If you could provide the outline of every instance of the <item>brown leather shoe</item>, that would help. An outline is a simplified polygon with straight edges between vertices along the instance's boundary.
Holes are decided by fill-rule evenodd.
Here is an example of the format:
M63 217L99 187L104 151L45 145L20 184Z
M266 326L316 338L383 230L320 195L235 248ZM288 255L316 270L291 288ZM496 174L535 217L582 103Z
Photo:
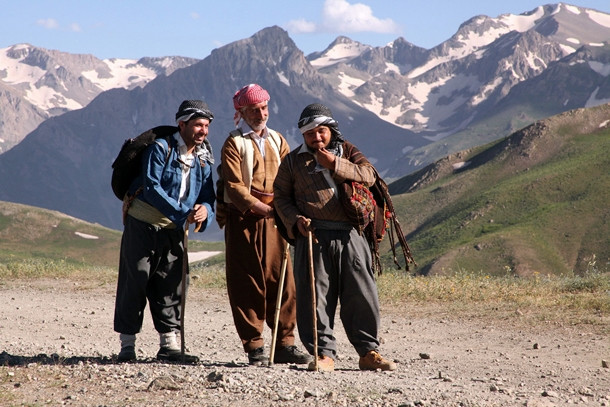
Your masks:
M309 363L307 370L311 371L330 372L334 371L334 360L328 356L318 356L317 361L317 370L316 367L316 361L314 360Z
M362 370L372 370L391 371L395 370L397 366L395 362L388 360L384 358L375 350L371 350L364 356L359 359L359 368Z

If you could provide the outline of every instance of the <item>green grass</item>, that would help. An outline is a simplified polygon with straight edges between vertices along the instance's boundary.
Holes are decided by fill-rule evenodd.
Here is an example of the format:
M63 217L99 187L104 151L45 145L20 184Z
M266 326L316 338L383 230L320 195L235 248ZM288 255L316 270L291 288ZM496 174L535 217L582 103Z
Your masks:
M456 315L468 315L482 317L492 316L498 318L530 316L535 321L551 321L559 323L595 325L605 332L610 334L610 273L588 272L582 275L571 274L563 276L537 274L530 278L521 278L506 276L494 276L460 270L446 275L428 276L415 276L404 273L385 273L378 280L381 303L388 309L414 311L431 308Z
M533 139L531 143L505 149L500 141L472 151L464 160L476 160L487 155L491 157L480 166L442 175L432 183L416 191L392 196L394 203L421 274L450 272L464 268L498 276L515 274L519 275L581 273L585 272L590 258L597 257L599 270L608 271L610 262L610 220L607 208L610 201L610 133L608 129L587 134L576 133L581 123L565 119L544 135ZM411 175L390 185L393 191L407 188L418 176ZM382 244L384 266L391 267L388 241Z
M377 280L380 300L385 313L420 313L424 312L449 313L457 317L462 316L502 319L508 318L529 319L532 324L542 321L580 325L590 325L610 334L610 273L602 273L596 267L596 263L592 260L589 271L582 274L546 275L537 273L527 278L516 277L511 275L495 276L481 272L473 272L462 269L435 276L415 276L409 273L386 270ZM109 268L101 269L96 267L72 266L60 261L15 263L8 267L0 266L0 285L10 280L59 279L67 283L76 281L92 285L115 284L117 270ZM201 262L191 266L191 283L193 288L203 290L227 290L223 255L213 264Z

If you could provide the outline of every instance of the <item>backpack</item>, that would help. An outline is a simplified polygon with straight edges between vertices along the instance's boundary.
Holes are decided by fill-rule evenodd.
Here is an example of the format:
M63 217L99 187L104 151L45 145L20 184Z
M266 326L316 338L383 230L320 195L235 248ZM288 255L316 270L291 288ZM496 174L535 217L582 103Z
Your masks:
M145 148L155 142L158 138L162 138L166 140L169 147L167 154L168 158L171 151L171 144L169 141L169 137L178 131L178 127L172 126L158 126L143 133L136 137L125 140L117 156L112 165L113 173L112 171L111 186L115 195L119 200L123 201L133 180L138 176L141 171L141 157Z

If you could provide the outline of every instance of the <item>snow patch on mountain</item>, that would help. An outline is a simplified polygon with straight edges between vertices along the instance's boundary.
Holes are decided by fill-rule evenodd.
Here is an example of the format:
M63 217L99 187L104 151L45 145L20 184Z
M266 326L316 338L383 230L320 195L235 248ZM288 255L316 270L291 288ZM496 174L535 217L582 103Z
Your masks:
M589 67L596 72L601 75L605 77L609 76L610 74L610 64L606 64L596 61L588 61Z
M113 58L103 60L103 63L108 67L110 74L100 74L98 70L83 71L81 75L90 81L104 91L116 88L126 88L135 83L140 83L144 85L153 79L158 75L151 69L143 66L137 63L137 60Z
M510 31L526 32L535 27L537 21L544 16L545 12L543 7L537 7L533 13L528 15L521 14L521 15L510 14L506 14L499 17L499 21L507 25ZM554 11L558 13L559 8Z
M309 61L311 65L318 69L339 63L348 61L360 55L365 51L372 48L371 46L362 44L343 37L342 36L317 57Z
M587 14L589 18L598 24L605 27L610 28L610 14L606 14L593 10L588 9L590 10L587 10Z
M340 72L339 77L340 83L338 87L339 92L348 97L353 97L355 94L353 90L364 83L365 81L348 75L344 72Z
M287 86L290 86L290 82L288 78L285 73L281 71L277 73L278 79Z
M597 95L599 91L599 87L597 87L592 93L589 98L585 104L585 108L597 106L603 104L610 103L610 98L605 98L599 99L598 100Z
M25 58L16 59L9 57L7 53L10 48L4 48L0 50L0 74L0 79L4 82L10 85L15 85L19 84L36 82L45 75L46 71L38 67L20 63ZM15 48L15 50L24 49L20 46Z

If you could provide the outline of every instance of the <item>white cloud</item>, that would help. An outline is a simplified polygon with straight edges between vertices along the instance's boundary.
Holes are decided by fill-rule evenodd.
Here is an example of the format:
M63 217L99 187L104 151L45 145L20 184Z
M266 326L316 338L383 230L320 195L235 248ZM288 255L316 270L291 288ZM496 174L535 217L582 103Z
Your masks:
M37 24L45 28L50 29L55 29L59 27L58 23L55 19L51 18L46 18L48 19L41 19L37 20Z
M299 19L297 20L292 20L288 22L285 28L290 32L298 34L299 33L311 33L316 31L317 27L315 23L307 21L304 19Z
M199 13L195 12L191 12L190 15L193 20L198 20L200 17Z
M380 19L374 16L370 6L360 3L351 4L346 0L325 0L322 12L322 23L318 24L304 19L292 20L285 25L286 30L293 34L318 32L337 33L371 32L382 33L401 33L400 26L391 19Z
M77 23L74 23L70 24L70 31L76 32L80 32L82 31L80 25Z
M389 33L398 33L400 30L400 26L391 19L380 19L374 16L371 7L361 3L350 4L345 0L326 0L323 9L323 23L324 27L327 31L344 32L366 32Z

